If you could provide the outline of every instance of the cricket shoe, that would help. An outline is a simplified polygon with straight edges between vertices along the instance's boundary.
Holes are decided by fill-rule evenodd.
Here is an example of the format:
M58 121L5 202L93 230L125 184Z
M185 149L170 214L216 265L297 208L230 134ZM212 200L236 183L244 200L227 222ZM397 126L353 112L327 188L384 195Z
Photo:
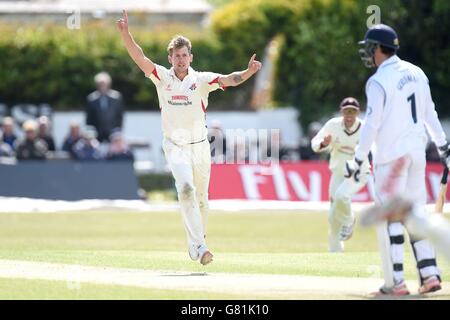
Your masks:
M200 257L199 250L198 252L198 247L195 245L189 245L188 250L189 255L190 257L193 261L197 261Z
M350 225L345 226L345 225L341 228L340 235L340 240L343 241L349 240L352 236L353 232L353 227L355 223L355 220L352 221L354 222Z
M378 204L364 210L361 214L360 225L366 227L380 222L386 220L390 222L394 222L399 221L403 222L410 213L412 208L412 204L407 200L399 196L394 196L389 199L383 204Z
M431 276L424 281L422 286L419 289L419 294L424 294L441 290L441 283L438 277L436 276Z
M374 296L385 296L389 295L394 296L405 296L410 294L405 282L403 281L393 286L395 287L389 287L383 286L379 289L380 290L371 294Z

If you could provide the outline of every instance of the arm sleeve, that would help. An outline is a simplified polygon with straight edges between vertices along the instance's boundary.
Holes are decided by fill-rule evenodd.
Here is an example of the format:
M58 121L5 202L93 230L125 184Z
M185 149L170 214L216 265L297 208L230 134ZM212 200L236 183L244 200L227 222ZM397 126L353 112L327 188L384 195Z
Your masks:
M434 103L431 96L431 91L427 80L426 86L425 97L425 115L424 122L433 142L435 143L438 148L446 144L446 138L445 133L442 128L441 124L438 118Z
M330 122L327 122L316 135L312 138L311 143L311 147L314 152L321 152L326 151L331 149L331 146L332 142L326 147L321 149L320 145L321 143L327 135L331 134L329 129L330 125Z
M369 80L366 88L367 104L366 118L365 119L364 124L361 129L360 139L355 151L355 157L361 160L366 159L377 136L378 130L382 122L383 112L386 96L384 89L379 83L373 80Z
M200 72L199 78L200 84L201 85L203 90L204 90L208 93L214 91L218 89L225 90L225 87L220 85L219 83L219 79L222 75L217 73L209 72Z
M151 80L157 87L161 86L163 83L167 82L167 80L169 76L169 70L166 68L160 65L154 63L155 68L153 70L151 74L146 74L145 76Z

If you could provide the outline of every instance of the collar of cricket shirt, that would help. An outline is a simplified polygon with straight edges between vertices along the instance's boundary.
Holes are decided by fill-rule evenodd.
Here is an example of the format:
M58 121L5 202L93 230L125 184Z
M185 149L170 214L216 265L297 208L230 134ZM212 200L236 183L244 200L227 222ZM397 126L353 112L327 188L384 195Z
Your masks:
M352 135L359 130L359 129L361 125L360 119L357 116L354 123L350 129L347 129L344 123L344 119L342 117L342 120L341 125L344 131L347 135Z
M188 73L185 78L185 80L188 76L189 77L193 75L195 71L193 68L189 66L188 69ZM181 80L177 78L179 77L176 77L175 72L173 67L171 67L170 71L169 69L169 74L173 77L181 81Z
M388 65L395 63L396 63L401 60L400 59L397 55L394 55L384 61L383 62L379 67L379 68L383 68L387 66Z

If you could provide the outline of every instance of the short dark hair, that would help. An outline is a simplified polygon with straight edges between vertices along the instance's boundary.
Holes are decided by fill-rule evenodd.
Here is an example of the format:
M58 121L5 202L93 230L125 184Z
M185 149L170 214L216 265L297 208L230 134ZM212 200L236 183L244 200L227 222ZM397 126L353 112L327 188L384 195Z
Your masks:
M380 44L380 46L379 44L382 53L386 55L391 56L395 54L396 54L397 49L392 48L384 46Z
M174 49L179 49L185 46L187 47L189 54L191 54L192 50L192 46L190 40L187 38L180 35L176 35L170 42L167 49L169 55L172 55Z

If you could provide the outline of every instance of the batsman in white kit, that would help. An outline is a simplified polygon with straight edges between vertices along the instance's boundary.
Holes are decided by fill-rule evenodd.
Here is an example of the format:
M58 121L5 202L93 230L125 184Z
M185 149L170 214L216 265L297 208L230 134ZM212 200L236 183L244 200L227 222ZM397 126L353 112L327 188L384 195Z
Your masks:
M345 166L346 162L354 157L356 146L360 135L361 121L358 117L360 110L359 102L354 97L347 97L339 104L341 116L330 119L321 129L311 141L311 146L314 152L330 152L330 157L329 168L332 173L329 186L330 207L328 216L329 226L328 239L330 252L342 252L344 249L344 241L350 239L353 233L353 227L355 222L355 218L351 208L351 204L352 196L364 187L370 175L369 161L365 158L361 168L361 172L356 179L345 179Z
M234 72L228 75L223 75L211 72L198 72L190 67L193 59L191 42L183 36L175 36L168 45L168 61L173 66L169 69L152 62L149 58L145 56L142 49L134 40L128 29L128 18L125 9L122 18L117 21L117 25L129 54L133 60L156 87L158 95L161 114L162 129L164 138L163 145L165 156L174 177L183 221L187 237L189 257L193 260L200 260L201 264L206 265L212 261L213 255L208 248L205 240L206 236L208 207L208 192L211 162L210 147L207 134L205 115L208 104L208 96L210 92L227 87L238 86L248 79L261 68L261 63L255 59L256 54L251 57L246 70Z
M389 26L379 24L372 27L367 31L364 40L359 43L364 46L359 52L366 67L378 67L376 73L370 77L366 84L367 110L365 122L361 130L360 140L356 150L355 158L347 164L349 175L354 178L368 153L372 149L375 182L376 202L381 205L391 202L392 198L401 195L409 200L416 215L424 217L428 214L425 209L427 197L425 182L425 152L427 140L427 130L442 156L447 157L449 146L435 110L427 77L420 68L399 58L396 53L399 48L399 42L396 32ZM402 221L384 222L378 226L377 231L385 282L377 294L408 295L409 291L404 281L403 266L404 255L403 250L404 238ZM416 234L405 224L415 257L419 280L419 293L423 294L441 289L440 271L437 265L435 251L429 241Z

